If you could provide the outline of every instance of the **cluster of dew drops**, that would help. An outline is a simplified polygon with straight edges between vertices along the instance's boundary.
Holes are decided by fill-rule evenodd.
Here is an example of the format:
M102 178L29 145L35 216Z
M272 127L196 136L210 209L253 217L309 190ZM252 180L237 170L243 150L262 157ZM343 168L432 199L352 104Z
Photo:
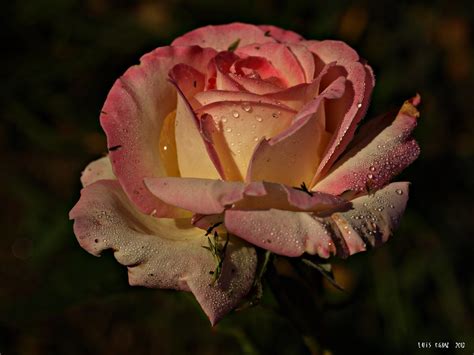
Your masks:
M254 116L256 122L251 125L252 130L251 132L254 136L253 138L254 142L258 142L260 138L254 134L257 127L257 123L262 123L264 119L259 115ZM245 101L241 103L241 108L244 112L248 113L252 113L253 108L249 102ZM234 109L231 113L231 117L234 119L238 119L241 116L238 110ZM272 112L272 118L277 119L280 117L281 113L280 111ZM220 117L223 123L228 123L228 119L225 115ZM228 127L224 130L228 133L232 133L232 128ZM231 148L237 144L234 142L230 142ZM239 131L236 134L238 138L242 135ZM242 142L238 142L237 145L240 146L242 145ZM240 149L237 149L237 153L241 153Z

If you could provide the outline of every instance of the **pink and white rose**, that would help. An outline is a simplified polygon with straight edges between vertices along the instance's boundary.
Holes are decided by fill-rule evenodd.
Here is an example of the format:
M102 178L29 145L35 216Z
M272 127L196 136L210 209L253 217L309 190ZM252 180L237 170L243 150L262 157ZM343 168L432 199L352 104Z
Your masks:
M128 267L130 285L191 291L213 324L238 304L251 288L257 267L256 246L280 255L298 257L305 253L327 258L333 255L345 257L385 242L398 224L408 198L408 182L390 183L391 179L417 158L420 149L410 134L417 124L419 97L406 101L400 109L369 121L354 134L367 109L374 83L373 71L354 50L343 42L306 40L296 33L275 27L235 23L226 25L202 27L177 38L170 46L158 48L142 57L139 65L131 67L114 84L102 109L100 121L107 136L109 155L89 164L80 178L84 187L79 201L70 213L77 239L83 248L94 255L111 248L117 260ZM220 223L217 230L230 236L217 281L211 282L216 265L216 256L202 246L208 246L206 230Z

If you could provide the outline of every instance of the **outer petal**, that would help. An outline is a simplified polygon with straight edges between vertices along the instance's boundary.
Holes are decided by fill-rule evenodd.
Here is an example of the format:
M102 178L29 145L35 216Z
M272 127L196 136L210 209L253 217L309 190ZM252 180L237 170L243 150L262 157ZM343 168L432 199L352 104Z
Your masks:
M268 140L262 140L255 150L250 162L249 168L247 172L247 181L263 180L282 183L291 186L298 186L303 182L309 185L318 165L322 153L320 147L325 147L327 140L324 127L324 108L323 103L324 99L333 99L341 96L344 89L344 78L341 77L330 86L321 94L309 103L300 111L290 127L278 135Z
M392 113L377 118L364 125L358 133L350 148L330 171L313 189L338 195L348 190L355 191L364 191L368 189L378 189L386 185L393 177L399 173L415 160L419 154L419 148L416 142L411 136L411 132L415 128L419 114L415 106L419 101L418 97L413 100L414 104L409 101L405 103L397 115Z
M225 212L225 226L229 232L255 245L280 255L295 257L299 256L306 252L313 254L317 254L324 258L329 257L331 253L335 253L335 248L329 233L320 219L306 212L295 212L272 209L263 211L241 210L229 210Z
M385 242L399 224L400 218L405 208L408 197L408 183L403 182L391 184L372 195L361 196L352 201L353 209L337 212L325 218L319 217L314 213L285 211L273 209L269 210L226 210L224 222L228 231L246 241L280 255L296 257L304 253L317 254L325 259L332 254L344 257L363 251L369 246L378 246Z
M331 218L336 224L339 230L338 235L343 238L334 239L338 246L338 254L343 257L362 251L365 251L367 247L377 247L387 241L389 237L398 226L401 216L405 209L408 198L408 182L397 182L389 185L371 195L365 195L352 200L353 207L350 211L332 214Z
M245 184L238 182L229 182L220 180L189 178L170 178L162 178L146 179L145 183L151 192L165 201L169 203L200 214L217 214L223 212L225 207L243 199L245 195L258 196L265 195L266 191L262 183L255 182L249 184Z
M162 47L142 57L140 65L132 67L120 78L116 81L107 98L102 111L101 124L107 135L108 145L110 149L110 157L115 173L128 196L138 207L142 212L149 213L156 209L158 216L168 216L176 213L171 208L149 193L143 185L143 177L148 176L162 176L166 174L165 168L160 158L159 139L164 118L176 108L176 90L168 81L168 72L175 65L179 63L191 65L198 70L204 72L210 59L216 54L214 50L195 47Z
M292 31L283 29L275 26L269 25L262 25L258 26L261 30L265 32L266 35L271 37L278 41L288 43L296 43L302 41L304 38L300 35Z
M202 230L192 227L188 220L158 219L140 213L129 202L117 181L103 180L84 188L80 200L70 213L70 218L75 220L74 231L81 246L90 253L97 256L104 250L113 248L116 259L122 264L128 266L129 281L131 285L137 285L155 288L169 288L193 292L212 324L216 323L220 318L236 306L242 297L246 295L252 285L257 263L255 250L234 239L229 242L223 266L222 274L215 284L211 285L210 271L214 270L216 265L211 254L201 246L208 245Z
M320 176L324 176L338 156L342 153L352 138L358 123L365 115L369 102L372 90L375 83L373 73L370 67L361 63L359 57L355 51L344 43L339 41L305 41L301 43L308 47L322 62L320 65L336 62L338 66L343 67L346 72L347 86L344 96L328 105L326 109L327 116L326 125L329 131L334 133L323 158L313 181L316 181ZM339 76L339 73L335 73L334 76ZM338 69L334 67L334 72Z
M241 23L231 23L233 24L219 25L215 26L211 25L193 30L180 37L179 37L172 42L173 46L180 45L198 45L202 47L209 47L221 51L227 50L236 41L240 39L239 46L243 46L254 43L276 42L273 38L265 35L265 32L253 25Z
M83 188L99 180L115 179L115 175L114 175L109 157L105 156L88 164L82 173L81 178L80 178Z

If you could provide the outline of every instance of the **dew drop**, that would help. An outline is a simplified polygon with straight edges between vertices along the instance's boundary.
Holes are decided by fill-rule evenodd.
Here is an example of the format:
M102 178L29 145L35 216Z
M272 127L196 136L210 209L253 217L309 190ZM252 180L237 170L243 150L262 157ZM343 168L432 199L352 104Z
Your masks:
M395 190L396 194L401 195L403 194L403 191L401 189L397 189Z
M255 143L256 142L260 139L256 136L254 138Z
M390 204L389 207L393 209L396 207L392 204Z
M263 120L263 118L262 117L257 115L256 117L255 115L255 117L258 122L262 122Z
M168 146L166 145L165 146L164 144L163 149L165 152L168 148Z
M367 176L369 179L373 179L374 177L374 175L369 173Z
M251 106L248 102L244 102L243 104L242 102L242 109L246 112L250 112L252 111L252 107Z
M234 110L232 113L232 115L234 118L238 118L240 116L238 112Z
M227 122L227 118L226 117L222 117L222 119L221 119L223 123L226 123Z
M362 106L362 103L358 103L357 106L359 108L363 107Z
M369 170L373 172L377 169L373 166L370 166Z
M233 131L232 130L231 128L227 128L226 131L227 132L229 133Z

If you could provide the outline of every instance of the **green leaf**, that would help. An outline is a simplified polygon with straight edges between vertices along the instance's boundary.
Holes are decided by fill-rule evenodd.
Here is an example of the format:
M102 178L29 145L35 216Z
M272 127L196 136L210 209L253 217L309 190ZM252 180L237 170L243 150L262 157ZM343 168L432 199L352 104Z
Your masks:
M240 42L240 38L236 40L231 44L229 45L228 50L228 51L232 51L231 52L236 50Z

